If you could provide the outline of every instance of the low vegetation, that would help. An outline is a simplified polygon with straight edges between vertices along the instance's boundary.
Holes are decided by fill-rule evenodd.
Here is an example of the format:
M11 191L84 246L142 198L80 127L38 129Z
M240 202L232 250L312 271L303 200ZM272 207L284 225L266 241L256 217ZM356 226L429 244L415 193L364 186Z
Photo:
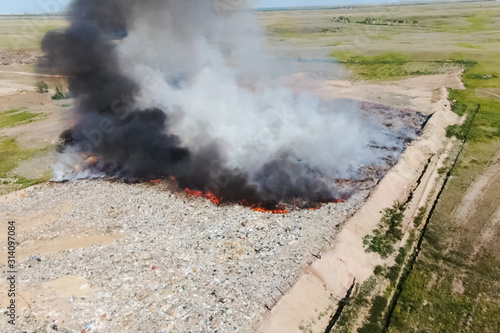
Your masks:
M364 237L363 242L366 251L379 253L382 258L387 258L395 251L394 246L397 241L401 240L403 235L402 228L402 223L404 215L405 206L398 203L394 203L393 207L386 209L377 229L374 230L373 235L368 235Z
M52 100L62 100L69 99L71 98L71 94L69 90L60 86L56 86L55 90L55 94L52 96Z
M411 251L416 241L416 237L415 233L411 233L409 239L403 247L399 247L394 266L376 266L374 270L374 275L360 286L357 286L357 292L349 299L345 308L338 321L330 333L347 332L380 333L385 332L386 324L389 318L389 308L394 305L398 284L402 276L409 273L407 262L412 255ZM359 317L363 320L359 323Z
M384 313L387 307L388 300L386 297L377 295L373 298L369 312L369 316L367 318L365 323L362 327L358 329L358 332L363 333L374 333L383 332L383 327Z
M414 219L413 224L415 228L419 228L423 223L426 216L427 211L427 207L425 206L421 206L423 207L420 207L417 215ZM440 174L442 173L437 172Z
M24 149L20 147L15 139L9 138L0 138L0 179L9 177L8 173L16 168L20 162L28 159L34 156L39 150L33 149Z
M387 53L374 56L363 56L352 53L348 51L334 51L330 55L340 63L346 65L350 71L352 80L394 80L414 76L428 75L445 73L453 70L457 71L462 68L475 65L475 61L460 60L416 59L413 55L400 52Z
M25 188L48 181L51 177L51 172L49 171L45 172L40 178L34 179L30 179L16 175L14 171L22 162L34 157L47 153L47 149L27 149L20 146L15 138L0 137L0 194L8 193L12 191L19 190Z
M376 287L379 282L379 278L373 276L362 284L358 284L354 293L351 298L347 300L344 310L338 320L336 324L331 331L333 333L348 333L353 332L353 328L355 324L356 319L360 312L369 305L373 295Z
M31 112L26 111L26 108L20 108L22 109L17 109L6 111L0 112L0 129L2 128L11 127L31 122L36 118L40 116L39 114L29 113Z
M38 81L36 84L36 92L39 93L48 93L49 91L48 85L42 80L43 81Z
M21 185L21 189L22 189L36 185L49 181L52 176L52 175L50 171L46 171L43 175L43 176L37 179L33 179L22 177L16 177L16 181L15 184L17 185Z
M418 24L418 20L414 19L393 19L377 17L376 18L372 17L367 17L362 21L361 21L356 22L362 24L375 25L416 25Z
M340 16L338 17L334 17L333 20L334 22L345 23L351 23L351 18L349 17L344 16Z

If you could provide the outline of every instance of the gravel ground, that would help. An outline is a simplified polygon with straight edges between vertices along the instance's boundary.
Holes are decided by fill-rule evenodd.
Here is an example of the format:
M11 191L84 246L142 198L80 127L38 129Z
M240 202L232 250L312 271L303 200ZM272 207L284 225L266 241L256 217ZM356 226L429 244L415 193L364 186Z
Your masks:
M0 52L0 65L19 65L32 64L37 62L38 58L30 53L26 50L15 50L9 51Z
M69 275L85 277L94 293L86 297L71 297L64 311L56 303L57 295L32 296L30 307L19 312L18 331L47 332L47 325L55 325L52 330L72 332L247 332L259 317L293 284L301 269L332 242L342 223L359 208L366 198L368 191L359 192L344 203L327 205L318 210L293 211L286 215L278 215L256 212L240 206L216 206L206 199L198 199L167 191L162 184L154 185L144 184L130 185L102 180L87 180L58 184L47 184L18 201L0 204L0 210L11 216L19 216L43 213L70 202L74 205L55 222L19 233L20 248L33 243L55 240L68 235L87 235L123 233L126 237L107 246L97 245L86 248L30 257L19 266L19 290L37 291L44 283Z

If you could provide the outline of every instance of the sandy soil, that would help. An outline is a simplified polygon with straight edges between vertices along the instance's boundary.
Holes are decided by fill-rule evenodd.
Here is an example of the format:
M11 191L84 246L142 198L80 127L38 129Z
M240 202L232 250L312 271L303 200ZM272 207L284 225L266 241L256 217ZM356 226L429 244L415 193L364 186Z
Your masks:
M43 115L39 120L24 125L0 129L0 136L17 137L22 144L27 144L29 148L38 148L47 146L46 142L51 142L58 138L63 128L71 124L71 120L67 111L69 107L62 107L62 105L70 105L74 102L70 100L55 101L50 98L54 92L52 89L46 94L35 93L35 84L37 80L38 76L29 76L25 77L19 74L8 74L10 75L0 80L0 112L24 107L29 112Z
M324 99L341 98L354 98L361 100L370 102L387 104L397 108L417 110L426 114L430 114L436 111L433 107L442 97L440 90L444 87L456 89L464 89L461 79L461 72L456 73L421 76L398 81L374 83L369 83L361 81L357 82L334 80L310 80L305 74L297 74L288 82L298 90L308 89L319 95Z

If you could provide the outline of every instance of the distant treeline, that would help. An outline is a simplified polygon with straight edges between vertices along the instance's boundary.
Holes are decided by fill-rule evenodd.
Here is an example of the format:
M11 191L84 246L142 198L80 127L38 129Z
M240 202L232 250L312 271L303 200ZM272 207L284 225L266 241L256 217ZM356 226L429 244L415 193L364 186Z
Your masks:
M358 21L357 23L363 24L374 25L405 25L409 24L416 25L419 23L418 20L414 19L392 19L374 18L368 17L363 21Z
M57 18L66 17L68 13L48 13L32 14L26 13L20 14L16 14L0 13L0 19L15 18L32 18L51 17Z
M308 6L304 7L286 7L264 8L260 8L256 10L259 11L264 11L262 12L271 11L293 11L314 10L322 10L343 9L356 9L360 7L358 6Z
M290 11L313 10L321 10L344 9L357 9L362 7L366 7L373 6L373 4L365 4L367 5L355 6L357 5L335 6L316 6L294 7L285 7L263 8L258 8L257 11L265 12L268 11ZM389 7L406 6L419 6L432 4L436 3L434 1L422 0L416 0L414 1L403 2L397 3L388 3L383 5ZM499 1L497 0L444 0L439 2L447 3L462 2L467 3L484 2L488 2Z

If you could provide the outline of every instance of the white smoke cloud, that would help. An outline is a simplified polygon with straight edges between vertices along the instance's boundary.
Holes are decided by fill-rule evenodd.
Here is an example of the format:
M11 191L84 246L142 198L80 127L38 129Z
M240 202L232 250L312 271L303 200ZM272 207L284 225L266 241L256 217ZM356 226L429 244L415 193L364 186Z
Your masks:
M169 132L180 137L182 145L195 152L214 142L223 149L229 167L243 170L249 173L252 179L265 164L284 154L330 177L347 177L362 166L381 162L382 155L369 148L369 144L384 146L388 141L380 125L369 122L361 117L358 104L332 101L326 103L308 92L297 92L283 85L269 74L271 70L268 60L271 56L266 53L264 31L251 11L236 11L222 15L213 10L209 2L166 1L151 10L137 9L133 15L133 22L128 35L118 47L122 65L136 81L141 82L146 72L155 77L151 84L144 87L137 100L139 107L144 108L160 105L169 117Z

